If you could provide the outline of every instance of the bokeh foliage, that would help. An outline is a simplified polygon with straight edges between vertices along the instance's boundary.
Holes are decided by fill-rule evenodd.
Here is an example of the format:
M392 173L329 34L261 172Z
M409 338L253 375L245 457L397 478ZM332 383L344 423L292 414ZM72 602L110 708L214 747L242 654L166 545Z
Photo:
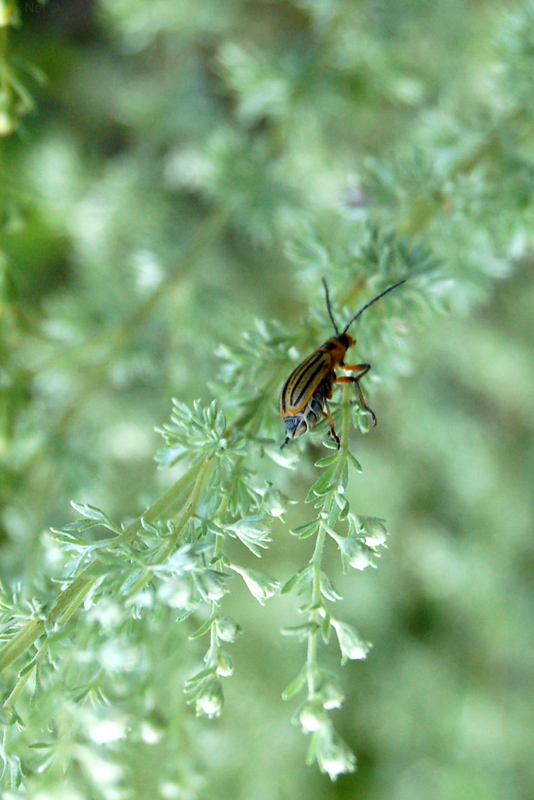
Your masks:
M70 556L65 527L75 519L69 500L97 506L126 525L155 503L184 468L156 471L153 461L174 397L178 399L160 463L168 465L224 435L222 418L201 416L215 395L228 416L255 427L248 435L282 440L276 397L291 365L329 333L319 279L325 274L343 318L384 286L408 274L415 276L407 293L364 317L358 331L358 357L374 364L367 385L380 425L366 437L352 431L351 447L364 469L351 475L346 492L352 508L365 517L386 518L393 532L376 570L343 573L333 542L324 551L324 567L342 597L340 615L374 645L367 659L341 668L334 648L322 649L323 666L334 672L347 701L333 716L339 731L359 758L358 772L333 784L304 765L306 741L290 719L296 708L279 696L303 665L302 645L279 630L302 623L291 592L258 605L236 575L222 605L227 625L212 626L211 653L221 671L232 672L222 644L231 641L234 676L225 682L226 703L220 719L195 718L186 702L184 683L202 664L203 638L187 640L207 616L176 622L183 585L167 580L154 605L128 604L121 593L127 573L69 623L25 684L16 683L22 660L1 676L4 698L19 684L20 694L4 713L3 776L5 797L319 798L530 798L532 783L534 648L533 544L534 407L532 307L534 6L461 1L409 2L189 0L22 3L0 2L2 177L0 351L1 401L0 561L5 617L40 619L53 602ZM243 472L244 495L255 498L255 515L281 516L284 495L295 501L269 538L261 520L229 530L228 557L241 565L264 601L277 585L254 582L255 546L267 571L282 584L308 563L314 542L288 535L311 517L303 499L321 474L312 464L323 456L324 429L299 446L292 473L254 451L253 470L270 484L267 498ZM143 531L145 551L172 543L174 530L147 523ZM222 599L222 561L198 591L211 603ZM238 462L246 437L231 442L228 475ZM189 563L176 558L167 569L181 575ZM218 711L216 690L205 701L208 711ZM229 617L236 618L245 633L236 639ZM60 547L48 529L64 529ZM145 555L128 550L124 565Z

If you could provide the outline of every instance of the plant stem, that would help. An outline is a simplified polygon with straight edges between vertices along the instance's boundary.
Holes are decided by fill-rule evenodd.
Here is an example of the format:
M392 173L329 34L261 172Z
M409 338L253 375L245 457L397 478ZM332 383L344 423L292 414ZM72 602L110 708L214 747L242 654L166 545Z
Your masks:
M58 623L65 623L81 604L97 580L88 576L92 566L91 562L61 593L45 618L29 620L18 632L0 651L0 670L7 668L30 648L46 630ZM143 528L141 520L144 519L149 522L154 522L173 504L187 486L198 476L206 462L198 461L142 515L130 524L123 533L116 537L108 546L112 548L131 542Z
M163 562L169 557L176 547L180 535L183 531L187 523L195 513L202 491L208 479L214 464L213 460L205 459L201 464L189 502L176 523L173 535L170 537L166 547L163 552L158 558L158 562ZM154 575L154 571L149 569L145 574L141 576L128 593L128 597L132 597L138 592L151 580Z
M313 579L310 618L317 626L308 636L307 659L307 675L308 697L312 698L317 691L316 680L317 651L319 627L321 619L320 610L322 605L321 596L321 572L322 557L327 531L322 518L321 519L311 562L313 568L312 573ZM343 389L342 402L342 430L340 454L334 478L333 485L337 483L348 457L350 425L350 385L345 385ZM334 493L331 492L323 507L322 513L328 518L335 501Z
M166 511L171 507L181 494L197 477L205 462L200 460L195 463L157 500L152 504L147 511L135 520L115 539L110 543L110 547L115 547L131 542L143 528L142 519L151 524L158 520L162 515Z

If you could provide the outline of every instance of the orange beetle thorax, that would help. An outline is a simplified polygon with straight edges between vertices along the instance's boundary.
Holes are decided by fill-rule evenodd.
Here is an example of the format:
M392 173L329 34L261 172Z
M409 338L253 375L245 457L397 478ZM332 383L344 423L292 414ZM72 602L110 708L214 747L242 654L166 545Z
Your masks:
M329 353L332 363L332 368L343 363L347 349L355 344L355 340L346 333L342 333L337 336L330 338L322 345L317 349L321 352Z

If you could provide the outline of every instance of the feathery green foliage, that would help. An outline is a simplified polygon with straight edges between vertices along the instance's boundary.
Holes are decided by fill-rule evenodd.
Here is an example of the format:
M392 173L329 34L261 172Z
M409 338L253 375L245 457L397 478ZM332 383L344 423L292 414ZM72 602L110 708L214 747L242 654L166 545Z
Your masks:
M400 630L418 579L428 593L413 628L445 609L453 621L465 570L480 569L479 589L505 553L482 565L439 531L459 529L463 500L482 496L498 461L465 415L453 430L441 397L472 372L470 361L451 366L442 351L436 381L405 415L382 467L390 478L366 494L360 448L378 470L390 408L376 384L408 386L423 340L448 310L465 311L489 296L496 281L532 259L532 3L507 16L465 3L406 4L321 0L259 4L160 0L151 4L106 0L82 20L57 5L0 3L0 129L2 152L0 337L2 412L0 656L3 734L0 752L5 797L269 797L298 794L334 797L328 782L313 789L305 772L293 777L301 744L287 724L289 705L275 705L303 693L293 720L308 737L308 758L333 780L357 767L359 784L360 797L503 796L506 767L487 780L433 766L448 751L447 734L418 712L428 691L449 715L461 692L448 684L447 657L419 649ZM351 332L372 368L365 386L372 408L383 399L375 432L350 386L336 392L332 406L342 447L331 450L326 422L286 449L275 401L292 368L331 333L320 278L327 279L337 319L346 321L368 300L402 278L408 283L367 310ZM392 495L414 505L416 553L401 592L366 580L389 540L384 519ZM454 719L464 719L464 744L492 710L478 688ZM511 377L525 403L510 401L526 432L533 429L523 409L533 404L526 357ZM493 402L497 378L468 379L477 404ZM430 483L437 451L442 466L434 482L450 483L455 504L435 501L438 489ZM150 462L159 445L150 430L165 418L174 395L170 422L157 429L164 440L156 473ZM396 736L420 747L411 768L395 778L406 755ZM475 477L461 477L472 436L479 459ZM386 646L403 664L382 683ZM419 447L402 462L402 443L403 429ZM528 779L516 778L510 798L524 798ZM391 701L409 674L406 706ZM532 769L518 745L514 752L519 771ZM513 706L525 744L529 726ZM376 633L372 665L367 659L373 627ZM491 334L470 341L484 351ZM517 552L530 547L518 532Z

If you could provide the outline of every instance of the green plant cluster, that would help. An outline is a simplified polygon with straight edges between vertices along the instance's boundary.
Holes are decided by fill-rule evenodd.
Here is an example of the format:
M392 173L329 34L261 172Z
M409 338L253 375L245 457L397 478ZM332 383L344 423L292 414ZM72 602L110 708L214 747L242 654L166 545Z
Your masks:
M0 657L3 734L0 751L4 797L130 797L283 796L290 779L236 777L240 727L221 728L234 700L259 709L258 730L269 711L238 665L242 639L261 639L286 701L305 693L293 719L309 738L308 760L333 779L355 770L357 742L347 721L355 696L336 662L364 661L371 647L347 601L366 568L375 566L388 540L383 513L358 492L359 461L353 454L371 425L351 386L337 392L331 405L342 446L332 446L325 422L286 449L276 404L281 385L294 366L330 334L320 278L328 280L337 320L347 320L368 300L402 278L408 282L367 311L353 333L372 370L364 389L373 408L380 380L390 388L413 371L418 332L433 327L448 309L462 313L489 296L494 283L528 260L534 225L532 197L532 3L506 18L489 8L441 1L422 11L418 4L300 0L284 3L104 0L77 36L50 10L37 22L10 3L0 3L2 186L0 335L2 414ZM37 111L17 75L31 52L32 75L48 74L49 85L35 90ZM146 432L165 417L174 393L170 422L160 427L159 473L150 464L158 442ZM285 726L287 716L278 715L269 735L300 747ZM279 670L275 653L288 646L288 660ZM394 797L410 797L410 775ZM63 524L71 496L77 517ZM473 71L468 82L456 46ZM250 595L262 614L250 611Z

